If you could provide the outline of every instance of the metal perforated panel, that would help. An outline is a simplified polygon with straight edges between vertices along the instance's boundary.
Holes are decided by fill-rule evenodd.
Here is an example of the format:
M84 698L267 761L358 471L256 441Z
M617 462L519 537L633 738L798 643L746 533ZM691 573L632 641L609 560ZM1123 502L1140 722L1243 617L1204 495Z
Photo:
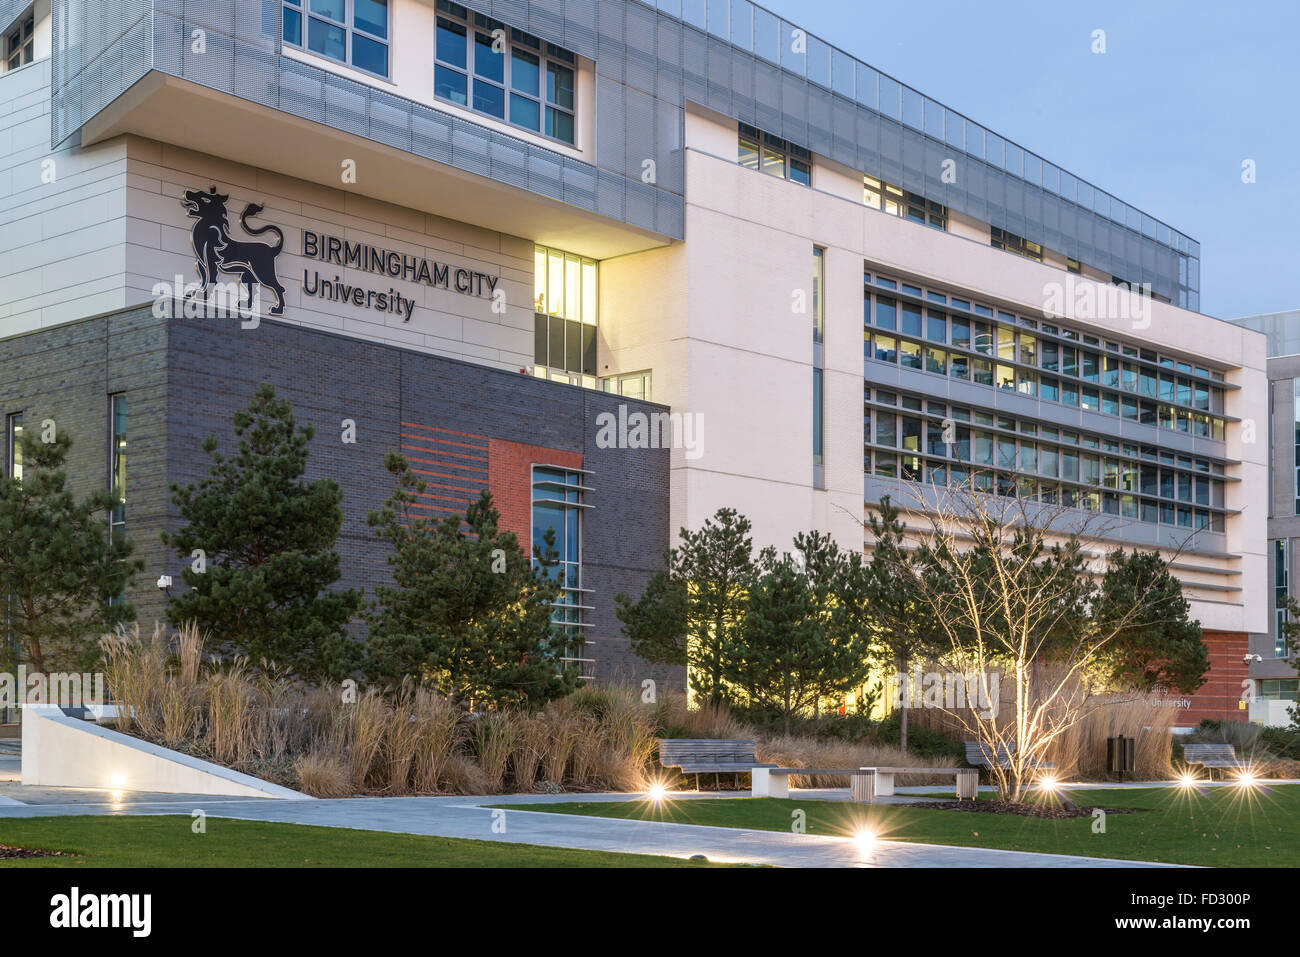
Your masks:
M460 0L464 5L596 61L596 162L587 164L279 56L281 3L271 0L54 0L54 139L64 140L152 68L263 104L658 231L684 221L684 170L679 141L662 142L680 130L688 99L944 203L952 209L1032 239L1131 281L1146 282L1181 305L1198 308L1199 244L812 35L800 49L796 26L745 0ZM200 58L186 52L193 29L207 31L208 52ZM23 8L26 0L0 0L0 19ZM947 182L941 175L946 160L957 160L957 182ZM656 182L641 181L646 158L656 160ZM680 227L665 233L682 239Z

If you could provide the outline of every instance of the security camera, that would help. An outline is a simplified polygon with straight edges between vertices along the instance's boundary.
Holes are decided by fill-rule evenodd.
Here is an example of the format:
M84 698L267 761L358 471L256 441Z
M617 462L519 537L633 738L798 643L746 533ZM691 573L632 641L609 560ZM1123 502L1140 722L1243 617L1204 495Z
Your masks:
M163 575L157 580L157 587L161 590L165 591L170 589L172 585L172 580L171 576Z
M1247 653L1243 658L1243 662L1247 663L1256 662L1262 662L1262 658L1259 654L1252 655Z

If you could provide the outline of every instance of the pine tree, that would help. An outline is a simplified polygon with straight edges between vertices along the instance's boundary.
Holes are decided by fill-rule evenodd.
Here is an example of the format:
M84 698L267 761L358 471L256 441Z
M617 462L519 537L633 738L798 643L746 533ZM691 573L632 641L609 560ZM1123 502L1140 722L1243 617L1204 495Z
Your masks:
M9 626L35 672L74 670L90 666L98 655L97 637L135 616L133 607L119 599L144 563L131 559L133 544L121 537L110 540L107 516L116 503L109 491L96 491L80 501L68 490L65 464L72 439L60 432L48 443L29 433L20 440L24 466L22 479L0 477L0 600L8 599Z
M194 622L210 633L217 649L248 656L255 664L275 664L310 680L339 680L354 670L361 657L360 645L347 634L347 625L362 604L360 590L330 590L340 577L340 559L334 547L342 524L341 491L332 479L305 480L308 446L315 432L311 425L298 427L290 403L277 399L273 387L262 384L249 406L232 417L239 450L232 459L220 455L216 437L207 437L202 446L212 459L209 478L183 488L172 484L173 498L187 524L179 532L162 537L185 564L181 577L188 589L170 597L170 617L173 623Z
M665 553L665 569L653 575L641 597L635 601L625 594L616 595L617 613L635 654L648 662L687 666L692 690L704 700L718 702L727 700L726 676L728 651L741 640L748 592L755 573L749 520L733 509L723 507L697 531L680 530L681 545Z
M744 692L751 702L781 714L787 735L794 716L812 709L820 699L852 690L866 680L869 664L864 620L866 573L860 554L844 555L828 534L815 532L795 538L795 553L778 556L774 548L765 549L758 558L755 578L747 596L746 617L740 641L726 650L726 678L730 684Z
M384 462L398 484L382 510L370 514L368 522L393 549L389 561L395 585L376 588L376 604L368 614L370 629L366 670L371 679L395 685L407 677L432 685L448 696L464 703L537 706L572 692L579 676L561 661L566 642L552 622L553 605L562 592L557 576L554 534L548 532L536 566L512 532L500 530L500 517L487 491L464 514L430 519L415 507L427 484L412 472L403 456L391 452Z
M1143 692L1163 687L1190 694L1202 686L1210 667L1200 625L1190 618L1190 607L1183 595L1181 582L1170 572L1168 563L1159 553L1115 549L1110 555L1093 616L1101 621L1124 620L1124 624L1099 657L1097 669L1104 684Z

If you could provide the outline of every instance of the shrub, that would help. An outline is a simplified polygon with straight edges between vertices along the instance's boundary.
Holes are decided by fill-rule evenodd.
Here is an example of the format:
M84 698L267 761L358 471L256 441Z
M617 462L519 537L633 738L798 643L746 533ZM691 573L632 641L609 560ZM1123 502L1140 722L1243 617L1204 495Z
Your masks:
M293 769L297 776L300 788L306 793L314 797L323 798L345 797L352 793L350 785L350 768L338 755L329 751L316 751L296 759L293 764Z

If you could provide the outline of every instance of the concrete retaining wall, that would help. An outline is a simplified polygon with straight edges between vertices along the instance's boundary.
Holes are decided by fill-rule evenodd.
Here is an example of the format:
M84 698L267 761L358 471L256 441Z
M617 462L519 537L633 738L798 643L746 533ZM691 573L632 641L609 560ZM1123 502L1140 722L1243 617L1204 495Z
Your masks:
M310 800L310 796L97 725L81 719L69 717L54 707L26 706L22 724L22 784L28 786L74 787L133 791Z

